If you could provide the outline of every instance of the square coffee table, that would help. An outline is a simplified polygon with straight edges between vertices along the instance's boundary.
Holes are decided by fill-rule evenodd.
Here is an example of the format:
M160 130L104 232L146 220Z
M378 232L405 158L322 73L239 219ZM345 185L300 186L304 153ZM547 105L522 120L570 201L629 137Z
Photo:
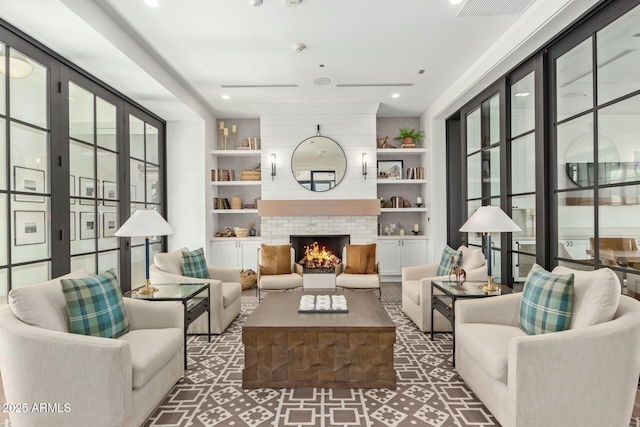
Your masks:
M242 341L245 347L245 365L242 376L242 388L297 388L310 387L333 388L396 388L396 378L393 349L396 339L396 327L374 292L270 292L242 327ZM346 296L348 313L298 313L300 298L304 294L327 295L339 294Z

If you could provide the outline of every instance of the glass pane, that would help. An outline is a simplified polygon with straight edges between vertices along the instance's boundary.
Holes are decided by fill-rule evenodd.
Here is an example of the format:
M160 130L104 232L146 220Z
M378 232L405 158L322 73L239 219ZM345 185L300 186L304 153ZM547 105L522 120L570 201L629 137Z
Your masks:
M99 221L96 217L94 207L85 205L71 205L72 212L71 215L73 220L77 221L77 231L75 234L75 240L71 240L71 254L77 254L93 252L96 250L96 244L95 240L98 235L99 225Z
M130 156L137 159L141 160L145 160L144 149L145 151L144 130L144 122L131 115L130 116Z
M511 150L512 160L511 158L512 188L512 193L515 194L535 191L535 168L536 164L535 157L535 132L512 141Z
M12 214L11 216L12 224L11 236L12 240L12 263L18 263L46 259L50 258L50 252L49 248L50 244L49 232L50 228L50 197L43 197L42 203L20 202L13 202L11 206Z
M6 46L0 42L0 114L5 115L6 113L5 109L6 103Z
M118 213L118 205L113 206L99 206L99 235L98 248L99 250L114 249L119 247L119 238L115 237L115 232L119 229Z
M131 288L134 289L145 284L145 267L144 263L145 259L145 249L143 245L138 247L131 247Z
M483 151L482 154L482 167L483 197L492 197L500 195L500 146Z
M599 105L640 89L640 80L637 76L638 66L640 62L640 53L637 40L638 26L640 19L640 6L635 8L612 23L597 33L596 37L597 45L598 77L598 101Z
M132 207L139 207L144 208L145 194L145 163L131 159L130 164L130 196L132 202L142 202L133 204Z
M119 200L118 191L118 178L117 174L118 170L118 158L116 154L99 149L97 150L98 162L98 181L101 187L98 191L98 193L103 200L100 202L105 206L115 206Z
M598 112L598 129L599 133L598 142L599 182L601 184L627 182L640 180L640 145L637 140L640 133L640 96L635 96L602 109Z
M11 282L12 289L38 284L50 280L50 262L41 262L43 263L31 264L12 268L12 284Z
M574 188L580 186L588 186L593 185L594 174L593 173L593 119L591 114L589 114L562 124L557 127L557 159L558 163L557 178L557 189Z
M480 150L481 146L482 137L481 136L481 118L480 107L471 113L467 116L466 120L467 146L467 153L472 153Z
M109 251L109 252L98 253L98 259L99 271L102 272L113 269L120 282L122 281L121 279L119 265L119 251Z
M501 251L494 249L491 256L492 272L492 282L498 284L502 284L503 282L501 276ZM494 245L494 248L498 247ZM493 243L493 238L492 241Z
M88 274L92 275L97 274L95 263L95 254L91 254L89 255L79 256L71 258L71 271L81 270L85 270Z
M70 191L82 200L71 200L71 203L76 203L82 205L94 205L94 200L99 190L99 185L95 182L94 161L94 148L78 142L70 141L69 147L70 153Z
M0 266L3 266L7 264L7 250L6 252L7 244L7 194L0 194L0 259Z
M11 169L12 188L16 191L44 194L49 192L48 177L48 136L47 132L33 129L16 123L12 123L10 136L11 146ZM21 200L41 203L43 197L35 196L22 195L17 197Z
M11 117L33 125L48 129L48 112L47 69L27 56L14 49L10 49L10 99Z
M482 238L482 233L467 233L467 242L471 245L482 246L483 241ZM481 200L475 200L467 202L467 220L481 205Z
M6 305L7 303L7 298L8 282L7 277L8 279L8 273L7 269L0 269L0 307Z
M481 165L481 153L477 153L467 158L467 199L481 198L482 194Z
M94 133L95 129L94 120L94 95L76 84L69 82L69 131L70 137L92 144L94 143Z
M512 236L513 240L520 239L532 239L535 243L536 229L535 231L536 212L535 205L536 199L536 195L530 195L526 196L512 197L512 219L523 231L513 233Z
M600 245L601 252L600 257L601 263L605 265L615 265L640 269L640 262L628 262L622 253L610 252L613 250L638 251L640 242L640 224L638 220L640 216L640 185L602 189L599 193L600 199L613 199L623 202L629 201L631 197L627 198L626 195L632 195L633 204L627 204L607 205L601 204L598 209L599 215L598 221ZM601 253L605 249L609 249L608 253Z
M496 143L500 142L500 107L499 96L495 94L489 101L489 145L492 145Z
M147 203L160 203L159 185L159 181L158 177L159 173L159 169L157 165L146 164L147 176L146 174L147 180L146 182L147 186Z
M511 89L511 135L513 137L532 130L535 128L535 86L534 73L532 72L514 84Z
M492 235L491 245L494 250L496 249L500 249L501 247L501 233L497 232L493 232ZM494 206L500 207L500 199L501 198L498 197L490 199L489 204L489 205Z
M513 274L514 280L520 282L524 282L532 267L536 262L536 258L537 257L520 253L513 253ZM535 246L533 249L535 250Z
M593 197L594 192L591 190L578 191L558 194L558 243L563 243L568 252L567 258L572 259L583 260L588 259L587 251L589 239L594 236L594 220Z
M116 114L117 116L116 106L96 96L97 137L97 145L115 151L117 150L116 133Z
M6 122L4 119L0 119L0 190L7 190L6 175L6 168L7 164L6 159ZM0 85L2 82L0 78Z
M151 163L158 164L159 162L158 133L158 129L148 124L146 126L146 150L147 148L146 157L146 161Z
M593 107L593 97L592 48L591 39L588 39L583 42L556 60L557 116L558 121L562 120L589 109Z

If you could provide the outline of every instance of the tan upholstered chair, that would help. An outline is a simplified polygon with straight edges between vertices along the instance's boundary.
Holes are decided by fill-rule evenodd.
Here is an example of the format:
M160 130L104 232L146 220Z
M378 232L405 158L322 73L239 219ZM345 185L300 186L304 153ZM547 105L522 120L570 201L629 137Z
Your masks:
M240 270L236 269L212 267L208 266L209 279L200 279L182 276L182 251L189 251L186 247L175 251L166 253L158 253L154 255L154 263L150 267L150 281L155 286L172 283L210 283L211 334L221 334L240 313L242 288L240 282ZM193 334L206 334L208 330L207 315L202 315L189 326L188 333Z
M437 276L439 263L433 263L419 266L403 267L402 272L402 307L404 312L418 327L423 332L431 331L431 280L449 280L449 276ZM467 281L487 281L486 259L480 249L472 249L461 245L458 249L462 251L461 267L465 270ZM434 311L434 331L443 332L448 332L452 330L450 322L438 312Z
M117 426L130 427L141 426L183 375L183 305L172 302L153 302L122 298L131 330L115 339L70 333L66 302L60 282L61 278L80 278L90 276L85 272L79 271L47 282L12 290L9 295L9 304L0 309L0 366L6 401L12 403L28 403L29 411L10 413L11 425L15 427L110 427ZM60 405L58 413L31 411L31 405L41 402ZM70 411L64 412L64 405L68 404Z
M375 264L373 273L348 273L346 272L349 266L348 261L348 246L360 246L358 245L348 245L343 248L342 259L342 263L339 268L341 269L336 277L336 287L356 291L362 291L377 290L379 299L381 295L380 283L378 247L375 248Z
M271 291L285 291L303 287L303 280L301 275L296 273L295 264L295 251L291 246L290 251L290 257L289 261L291 273L279 274L264 274L263 253L262 247L259 247L257 254L258 266L257 287L256 291L259 301L261 297L260 294L262 290Z

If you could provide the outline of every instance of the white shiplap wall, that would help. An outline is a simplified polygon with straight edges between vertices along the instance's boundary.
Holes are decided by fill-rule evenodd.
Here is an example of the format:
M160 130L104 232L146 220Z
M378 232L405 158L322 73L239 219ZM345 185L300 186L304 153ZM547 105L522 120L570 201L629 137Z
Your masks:
M377 198L376 177L376 115L379 103L367 103L365 104L260 104L260 131L262 146L262 200L370 199ZM347 158L347 168L344 180L329 192L312 192L301 187L294 178L291 169L291 157L298 144L307 138L316 135L316 125L320 125L321 135L334 139L343 149ZM362 152L368 153L368 175L366 181L362 174ZM276 154L276 177L272 181L270 156Z

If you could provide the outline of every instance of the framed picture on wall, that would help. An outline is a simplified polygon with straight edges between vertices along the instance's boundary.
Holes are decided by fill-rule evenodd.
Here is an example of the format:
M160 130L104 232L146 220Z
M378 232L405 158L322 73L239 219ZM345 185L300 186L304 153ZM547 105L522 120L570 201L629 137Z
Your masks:
M80 204L83 205L94 205L94 200L88 200L91 199L95 199L97 196L97 188L95 179L84 177L79 177L79 197L81 197Z
M109 181L103 180L102 184L103 206L117 206L117 198L118 200L117 191L117 183Z
M117 212L104 212L103 215L102 228L103 226L102 237L106 238L109 237L114 237L117 230Z
M75 241L76 239L76 213L74 212L70 212L70 241Z
M19 166L14 166L14 187L15 191L30 193L39 193L41 194L45 192L45 171L37 169L27 168ZM45 196L32 196L25 194L17 194L13 197L15 201L24 202L45 203Z
M69 178L70 205L75 205L76 203L75 196L76 198L76 178L74 175L70 175Z
M403 179L403 160L387 160L381 161L380 159L377 163L378 171L378 175L385 176L390 179Z
M96 217L93 212L80 212L80 240L94 239L97 234L97 230Z
M44 211L14 211L14 241L15 246L20 246L40 244L46 243L46 217Z
M131 200L130 207L132 208L134 208L138 205L134 202L137 200L137 188L135 185L131 185L130 188L130 202Z

